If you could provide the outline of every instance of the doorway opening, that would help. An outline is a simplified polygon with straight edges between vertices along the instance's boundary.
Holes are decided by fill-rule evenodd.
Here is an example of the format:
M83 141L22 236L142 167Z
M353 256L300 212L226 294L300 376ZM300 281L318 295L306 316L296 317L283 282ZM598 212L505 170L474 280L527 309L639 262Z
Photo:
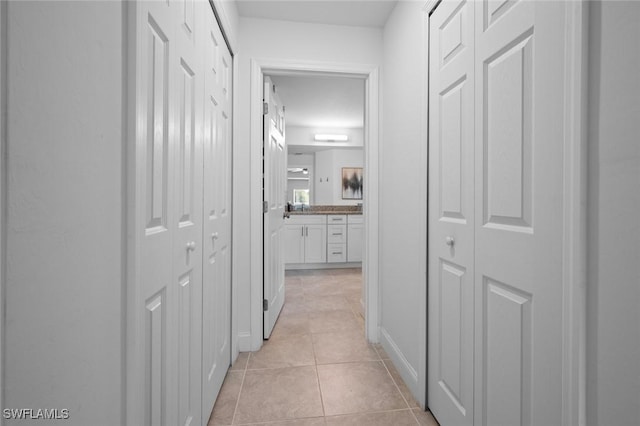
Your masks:
M263 95L262 90L266 76L277 81L283 79L336 78L344 78L356 81L363 85L364 101L361 136L362 165L361 169L366 170L366 184L361 188L362 206L357 205L360 200L354 202L351 208L361 211L361 229L354 232L361 232L362 240L361 258L363 290L362 299L365 335L368 341L374 343L378 341L378 311L377 230L378 226L377 205L378 114L378 68L337 64L313 63L294 64L286 62L261 62L253 59L251 68L252 88L251 97L253 106L251 123L252 146L262 146L263 126ZM262 187L252 186L252 204L255 208L252 215L252 240L260 245L260 257L256 256L252 262L252 285L251 330L252 350L257 350L263 345L264 329L263 307L265 298L263 269L265 265L263 243L263 196ZM301 211L310 208L304 203L299 202L301 197L309 196L315 203L320 177L314 160L313 167L302 165L300 173L303 177L306 168L307 176L312 172L313 186L308 188L309 192L298 196L297 200L293 199L293 188L282 195L291 195L291 205ZM252 157L252 171L263 170L262 155ZM308 232L314 233L308 224L299 228L300 236L306 238ZM341 178L341 174L336 178L330 175L322 177L324 185L328 176L330 184ZM331 251L330 256L348 256L348 252L336 250L336 255ZM344 196L349 196L358 191L347 185L350 192ZM326 259L327 253L325 248L324 263L330 267ZM348 262L339 262L345 267L350 266ZM345 229L349 226L345 219ZM327 226L325 222L325 239ZM316 140L316 132L312 138ZM312 262L319 264L324 262Z

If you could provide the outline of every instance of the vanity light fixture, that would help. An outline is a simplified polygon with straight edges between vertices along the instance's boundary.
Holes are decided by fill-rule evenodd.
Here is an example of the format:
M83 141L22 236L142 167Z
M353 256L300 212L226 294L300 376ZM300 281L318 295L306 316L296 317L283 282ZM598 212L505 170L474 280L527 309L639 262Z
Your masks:
M344 142L348 141L348 135L340 134L315 134L314 140L318 141L337 142Z

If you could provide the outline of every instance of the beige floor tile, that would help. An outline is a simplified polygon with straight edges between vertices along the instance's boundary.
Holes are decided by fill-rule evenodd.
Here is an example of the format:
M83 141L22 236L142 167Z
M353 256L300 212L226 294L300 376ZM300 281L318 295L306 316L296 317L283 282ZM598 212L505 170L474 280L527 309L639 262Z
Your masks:
M286 299L280 315L285 314L307 313L307 303L305 298L300 298L295 300L287 300Z
M311 365L315 365L315 361L311 337L311 334L295 334L293 335L275 335L269 341L264 342L263 346L259 351L252 353L248 363L248 369L278 368Z
M331 296L316 296L312 298L307 298L306 304L307 312L324 312L331 311L344 310L349 311L350 307L348 303L344 297L339 295L335 295Z
M351 330L358 330L358 325L352 313L348 311L330 311L326 312L313 312L308 315L310 330L312 333L316 333L332 331Z
M370 413L327 417L326 422L327 426L415 426L417 425L415 417L410 410L400 410L398 411L392 411L377 413Z
M384 363L403 396L411 408L419 408L419 404L417 402L401 377L399 373L393 364L391 360L383 360Z
M231 425L236 407L236 405L241 388L244 371L230 371L225 378L224 382L216 401L215 405L208 423L208 426Z
M304 293L308 300L316 296L336 296L343 295L343 289L336 283L326 283L313 283L307 284L305 283L302 287Z
M353 331L336 331L313 334L313 342L316 360L317 364L326 364L361 361L370 361L381 360L375 350L366 340L360 329Z
M325 417L314 417L316 418L298 419L286 421L281 421L262 423L253 423L250 425L261 426L325 426Z
M325 415L335 415L408 408L405 402L383 364L379 362L371 362L322 365L317 366L325 411Z
M420 408L416 408L418 409L413 409L413 412L418 420L419 424L422 426L439 426L439 423L435 419L432 414L428 411L424 411Z
M250 352L243 352L239 353L238 357L235 362L230 369L230 371L236 371L240 370L240 371L245 369L250 355Z
M272 337L286 336L298 334L310 334L310 324L308 316L306 313L292 313L288 314L284 314L281 314L277 320L276 324L272 333Z
M247 370L239 400L234 423L238 424L263 422L322 416L323 412L315 366L301 367L260 370Z

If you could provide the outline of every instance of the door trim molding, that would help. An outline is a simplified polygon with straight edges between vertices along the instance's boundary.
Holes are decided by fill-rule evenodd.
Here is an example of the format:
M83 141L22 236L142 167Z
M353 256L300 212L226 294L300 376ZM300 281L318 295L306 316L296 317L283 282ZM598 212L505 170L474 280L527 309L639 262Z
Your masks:
M563 329L562 396L563 425L586 425L586 295L587 227L586 212L587 190L587 157L588 43L588 30L589 8L588 2L565 2L565 41L566 61L564 83L565 101L563 179L564 204L563 225Z
M365 128L364 165L367 175L367 184L364 189L364 199L363 208L365 233L364 238L363 272L365 285L365 305L367 314L365 320L365 331L367 339L371 342L379 342L379 285L378 280L379 202L378 181L379 149L379 71L377 66L358 64L252 58L250 64L250 141L251 151L250 166L251 174L250 259L251 268L250 293L250 347L242 349L254 351L259 350L263 343L262 337L263 262L262 228L263 224L261 180L262 176L262 82L265 71L275 75L339 75L362 78L365 82Z
M586 208L587 190L587 135L588 69L588 30L589 8L588 2L568 1L565 5L565 34L564 41L567 58L564 79L564 93L565 97L563 178L564 204L563 212L563 304L562 327L563 333L562 388L562 425L586 425L586 288L587 234ZM428 0L423 9L427 17L437 7L441 0ZM425 87L428 109L428 83ZM429 19L426 24L427 38L429 33ZM423 312L428 322L428 311ZM424 384L428 385L427 377Z

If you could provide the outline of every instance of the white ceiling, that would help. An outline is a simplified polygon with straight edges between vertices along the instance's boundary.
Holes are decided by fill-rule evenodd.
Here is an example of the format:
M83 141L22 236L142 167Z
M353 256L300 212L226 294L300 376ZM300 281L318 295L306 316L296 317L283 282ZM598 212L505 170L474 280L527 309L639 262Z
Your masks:
M247 17L282 20L300 22L355 26L383 27L388 17L396 4L397 0L236 0L240 16Z
M285 107L286 111L285 115L287 126L295 126L319 128L362 128L364 124L365 83L363 79L340 77L314 76L271 76L272 80L276 86L276 91Z

